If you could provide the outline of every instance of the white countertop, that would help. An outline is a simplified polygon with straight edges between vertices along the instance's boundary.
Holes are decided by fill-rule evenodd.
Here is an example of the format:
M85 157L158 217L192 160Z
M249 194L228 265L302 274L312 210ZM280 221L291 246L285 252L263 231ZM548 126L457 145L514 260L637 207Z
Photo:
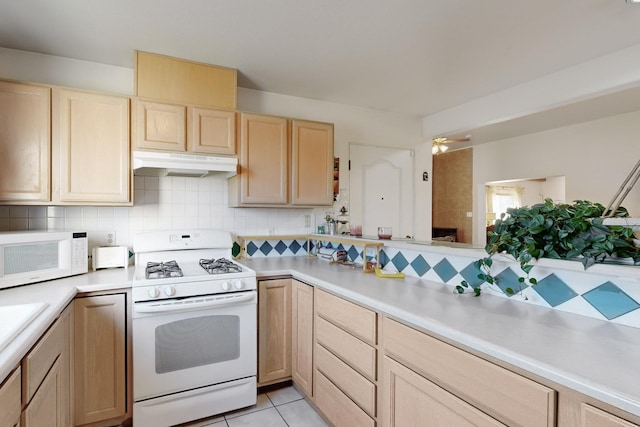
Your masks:
M454 341L478 354L483 354L627 411L640 417L640 329L538 306L514 301L485 294L478 298L468 295L456 295L450 286L409 277L402 279L382 279L359 270L306 257L273 257L242 261L260 276L291 275L300 280L367 306L450 341Z
M288 275L384 313L399 320L456 343L490 359L496 359L629 412L640 417L640 372L638 358L640 354L640 329L625 326L534 305L516 302L486 294L478 298L467 295L454 295L451 287L410 277L399 279L382 279L359 270L306 257L273 257L241 261L256 271L259 277ZM106 291L130 287L134 268L105 270L53 281L7 289L0 291L0 306L18 304L45 303L47 307L0 352L0 383L18 365L21 359L78 292Z
M0 351L0 384L5 379L39 338L60 314L77 293L110 290L124 288L130 288L134 270L133 268L121 269L107 269L76 276L6 289L0 290L0 306L9 306L27 304L46 304L43 310Z

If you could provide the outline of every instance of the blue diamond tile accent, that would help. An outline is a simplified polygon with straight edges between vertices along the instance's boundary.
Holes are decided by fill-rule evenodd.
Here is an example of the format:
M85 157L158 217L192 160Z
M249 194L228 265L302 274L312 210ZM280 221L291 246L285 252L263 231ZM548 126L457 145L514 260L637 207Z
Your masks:
M457 274L457 271L445 257L443 260L439 262L434 266L434 270L442 280L446 283Z
M344 247L342 243L339 243L337 247L338 250L344 250Z
M258 247L252 242L254 241L250 241L247 245L247 253L249 256L253 256L256 252L258 249Z
M275 249L281 256L286 250L287 248L287 245L281 240L276 244Z
M640 308L640 304L628 295L614 283L609 281L581 295L586 300L597 310L609 320L611 320Z
M470 286L474 288L485 282L481 279L477 276L483 272L475 266L474 263L471 263L465 267L460 273L464 279Z
M555 307L579 295L575 291L553 273L541 280L536 284L531 286L551 307Z
M511 268L507 268L504 270L495 277L496 281L496 285L502 290L504 294L510 297L525 289L527 286L526 284L519 281L519 277ZM506 290L510 288L513 291L510 293Z
M305 246L307 246L307 252L308 254L312 253L313 250L315 246L314 242L311 240L307 240L308 244L306 243L305 242Z
M422 256L423 255L418 255L410 264L419 277L422 277L425 273L431 269L431 267L430 266Z
M291 250L293 254L295 254L299 251L302 246L300 244L297 240L293 240L291 244L289 245L289 249Z
M390 261L389 257L388 256L384 250L381 250L379 260L380 260L381 268L387 265Z
M266 257L273 249L273 247L268 243L270 242L266 241L260 246L260 250Z
M402 272L409 264L405 257L403 256L401 252L398 252L393 258L391 261L396 268L398 272Z
M348 256L351 261L355 261L359 256L359 252L356 248L356 247L352 245L348 250L347 253Z

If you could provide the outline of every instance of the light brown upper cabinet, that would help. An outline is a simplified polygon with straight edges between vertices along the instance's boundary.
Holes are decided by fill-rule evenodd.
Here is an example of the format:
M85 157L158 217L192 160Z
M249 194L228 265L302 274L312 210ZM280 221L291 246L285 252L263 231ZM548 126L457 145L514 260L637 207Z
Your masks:
M135 92L136 96L161 100L181 104L190 104L227 109L235 109L237 96L237 70L193 61L145 52L137 51L135 69Z
M50 129L50 91L48 87L0 81L0 203L22 203L45 202L50 199L50 150L51 146Z
M248 113L241 113L240 118L239 161L239 174L229 179L229 206L236 207L285 206L327 206L333 203L333 124Z
M53 180L52 202L61 204L124 205L131 205L131 192L132 174L130 164L129 111L129 98L125 97L64 89L53 89L53 113L52 174Z
M334 159L333 155L334 143L334 131L333 124L294 119L290 122L292 131L291 160L292 177L291 182L291 205L331 205L333 201L333 171Z
M215 109L190 105L182 105L138 99L134 99L134 106L133 122L134 130L134 149L144 150L180 152L188 152L207 155L236 155L236 115L236 111Z

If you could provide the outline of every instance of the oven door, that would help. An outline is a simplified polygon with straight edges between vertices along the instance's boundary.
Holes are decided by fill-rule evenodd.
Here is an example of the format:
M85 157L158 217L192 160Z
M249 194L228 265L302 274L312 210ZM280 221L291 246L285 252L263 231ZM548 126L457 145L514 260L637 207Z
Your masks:
M257 291L155 302L133 303L133 318L134 400L141 400L256 375L257 357L257 328L256 323Z

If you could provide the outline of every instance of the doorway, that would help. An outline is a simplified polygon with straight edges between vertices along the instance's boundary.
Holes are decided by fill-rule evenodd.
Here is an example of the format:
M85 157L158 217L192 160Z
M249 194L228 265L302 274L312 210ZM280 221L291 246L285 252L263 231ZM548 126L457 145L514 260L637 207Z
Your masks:
M372 237L377 235L377 227L391 227L393 238L405 238L413 236L414 225L413 180L413 150L350 144L349 149L350 169L351 224L362 225L363 235Z

